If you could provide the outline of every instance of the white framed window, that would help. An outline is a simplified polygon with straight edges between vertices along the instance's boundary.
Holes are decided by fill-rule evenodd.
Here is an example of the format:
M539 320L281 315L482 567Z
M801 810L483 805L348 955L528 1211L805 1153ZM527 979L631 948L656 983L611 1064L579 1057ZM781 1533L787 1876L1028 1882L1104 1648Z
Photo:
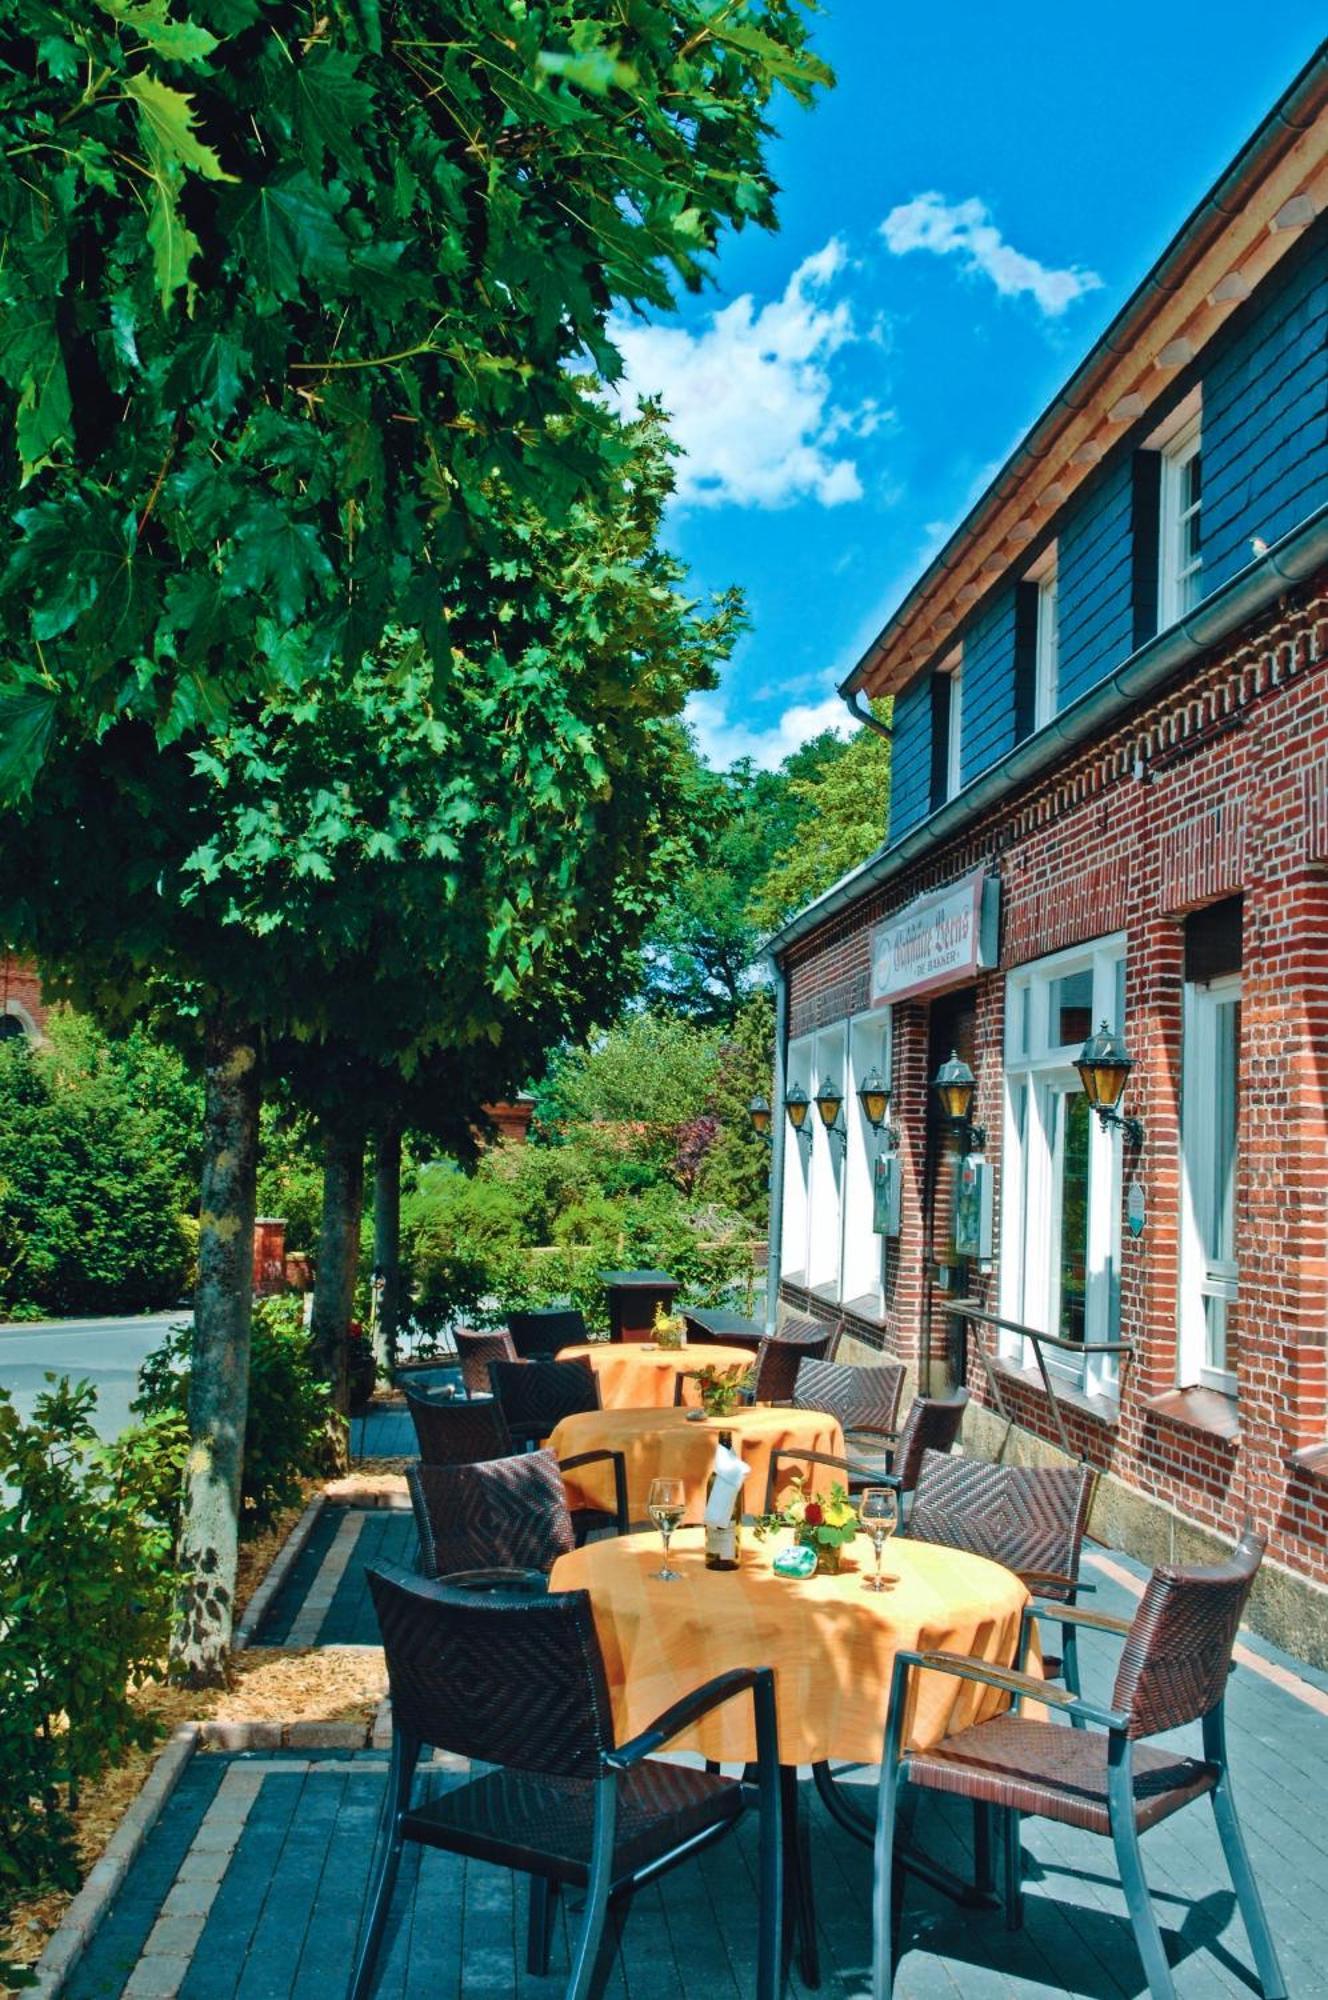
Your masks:
M1117 1394L1117 1357L1077 1353L1083 1344L1113 1339L1118 1325L1121 1163L1119 1134L1105 1130L1091 1112L1073 1064L1083 1042L1103 1018L1124 1029L1125 941L1119 934L1019 969L1006 982L1005 1112L1000 1239L1001 1315L1071 1344L1043 1350L1053 1377L1092 1394ZM1002 1334L1002 1352L1021 1367L1035 1363L1031 1345L1018 1335Z
M814 1101L806 1122L810 1129L808 1254L806 1267L808 1288L836 1301L840 1298L843 1249L843 1203L845 1180L845 1151L839 1132L828 1129ZM812 1100L827 1080L844 1100L836 1122L841 1131L849 1108L847 1082L847 1023L841 1022L818 1032L814 1038Z
M1179 423L1161 442L1159 514L1158 629L1165 629L1192 608L1201 594L1201 526L1202 484L1201 415L1196 398L1188 399Z
M1039 730L1052 720L1058 711L1059 695L1058 548L1054 541L1027 573L1025 582L1036 588L1036 618L1033 654L1033 704L1032 729Z
M811 1139L809 1127L816 1114L810 1100L817 1086L811 1075L815 1036L804 1036L789 1043L786 1061L786 1093L798 1086L809 1100L806 1124L801 1134L788 1125L785 1134L780 1268L782 1276L799 1285L806 1284L810 1218L810 1181ZM774 1115L788 1119L783 1104L772 1107Z
M849 1025L849 1091L844 1108L848 1136L847 1147L841 1299L862 1302L860 1309L875 1317L883 1305L884 1239L873 1231L875 1161L885 1141L867 1119L857 1094L873 1069L889 1085L891 1054L889 1009L880 1009L852 1020Z
M1197 1385L1236 1395L1236 1339L1231 1307L1237 1298L1239 1270L1236 1237L1236 1181L1239 1145L1241 975L1235 972L1206 982L1187 982L1184 993L1182 1088L1182 1223L1179 1316L1179 1385Z
M944 669L950 681L945 759L945 796L947 800L957 795L962 785L962 700L963 668L962 653L957 653Z

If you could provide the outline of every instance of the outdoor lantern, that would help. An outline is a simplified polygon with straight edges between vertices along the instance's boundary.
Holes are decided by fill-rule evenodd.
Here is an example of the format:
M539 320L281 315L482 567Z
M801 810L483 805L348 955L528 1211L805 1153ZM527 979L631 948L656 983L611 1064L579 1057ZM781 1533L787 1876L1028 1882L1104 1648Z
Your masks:
M872 1128L878 1131L883 1127L889 1104L890 1088L881 1077L878 1070L874 1066L862 1081L857 1094L865 1116Z
M1121 1117L1118 1107L1134 1063L1121 1036L1114 1032L1104 1019L1098 1031L1085 1042L1075 1063L1085 1095L1091 1107L1095 1110L1104 1129L1120 1129L1136 1147L1143 1142L1143 1125L1138 1119Z
M970 1123L970 1115L976 1092L976 1079L970 1067L952 1050L950 1058L941 1065L933 1081L933 1086L945 1116L958 1137L963 1152L985 1148L985 1129Z
M843 1101L842 1093L836 1089L831 1079L827 1076L823 1080L815 1101L821 1120L828 1131L835 1128Z
M795 1132L801 1132L804 1128L809 1106L809 1100L805 1091L797 1084L793 1084L785 1094L784 1105L790 1124Z
M772 1117L770 1104L763 1095L757 1094L751 1100L747 1109L752 1129L759 1137L766 1138L770 1137Z

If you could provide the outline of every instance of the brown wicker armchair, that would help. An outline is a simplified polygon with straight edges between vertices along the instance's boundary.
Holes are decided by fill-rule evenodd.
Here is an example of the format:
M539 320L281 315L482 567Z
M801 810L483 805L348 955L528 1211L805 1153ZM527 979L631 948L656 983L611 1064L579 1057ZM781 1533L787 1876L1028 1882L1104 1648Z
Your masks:
M747 1400L765 1404L788 1403L792 1400L800 1364L807 1360L821 1360L828 1353L835 1339L835 1329L815 1320L788 1320L781 1329L762 1338L753 1363L753 1379Z
M615 1491L615 1509L577 1508L570 1513L576 1546L605 1529L620 1534L629 1533L628 1500L625 1460L621 1452L602 1449L576 1454L558 1464L549 1453L519 1454L508 1429L501 1405L494 1398L483 1402L434 1403L408 1392L408 1403L414 1422L422 1467L427 1471L467 1471L495 1464L509 1465L523 1455L535 1461L552 1459L561 1491L562 1471L605 1460L611 1464ZM431 1481L441 1495L446 1489L436 1481ZM425 1549L424 1529L420 1529L421 1551Z
M845 1437L847 1455L860 1463L869 1464L885 1442L893 1443L897 1436L897 1413L906 1373L902 1364L893 1362L866 1365L842 1363L821 1359L803 1359L797 1370L792 1401L795 1408L823 1412L838 1418Z
M777 1494L787 1482L787 1465L822 1466L839 1475L841 1483L856 1497L867 1485L890 1485L899 1493L901 1503L915 1488L925 1450L948 1453L959 1434L968 1400L968 1391L961 1388L948 1398L915 1397L901 1430L893 1434L882 1434L883 1446L879 1458L872 1454L841 1457L792 1447L771 1455L764 1511L772 1512Z
M591 1457L613 1459L617 1507L612 1513L596 1509L570 1509L561 1467L551 1451L539 1451L468 1465L410 1465L407 1475L419 1538L421 1570L433 1578L488 1565L547 1574L556 1558L600 1531L628 1532L625 1462L621 1453L584 1454L565 1462L573 1467Z
M468 1398L486 1397L490 1394L489 1365L494 1360L516 1361L519 1357L510 1335L506 1330L479 1331L457 1327L454 1336L464 1387Z
M517 1357L523 1359L554 1358L562 1347L584 1343L589 1337L584 1315L577 1309L538 1308L526 1311L512 1311L508 1313L507 1325Z
M895 1883L895 1824L917 1788L969 1799L1003 1822L1007 1924L1016 1930L1022 1922L1021 1815L1041 1816L1112 1838L1132 1929L1152 2000L1174 2000L1175 1989L1143 1871L1138 1837L1149 1828L1199 1798L1209 1797L1266 2000L1284 2000L1287 1991L1231 1795L1223 1705L1238 1624L1265 1547L1262 1538L1247 1532L1228 1561L1215 1566L1156 1568L1132 1622L1061 1603L1046 1608L1055 1619L1118 1634L1125 1642L1110 1703L1104 1707L1024 1673L956 1654L903 1651L896 1658L882 1764L875 1850L873 2000L888 2000L893 1984L892 1905L897 1910L902 1883ZM1038 1702L1087 1727L1072 1730L1011 1710L948 1737L930 1751L903 1751L911 1674L915 1669L947 1674ZM1203 1760L1140 1740L1201 1720Z
M584 1892L584 1909L565 1991L566 2000L585 2000L602 1985L610 1967L616 1933L606 1921L610 1900L622 1911L636 1889L729 1832L754 1798L760 1807L760 1935L755 2000L775 2000L780 1984L782 1892L777 1722L770 1669L734 1669L695 1689L627 1744L616 1744L606 1676L587 1592L534 1597L510 1590L484 1596L395 1570L369 1568L368 1574L385 1650L393 1711L393 1745L365 1930L349 1990L349 2000L366 2000L406 1840L519 1871L531 1877L527 1967L535 1977L547 1972L555 1899L564 1886ZM724 1701L750 1694L755 1709L758 1784L660 1761L651 1755ZM441 1792L413 1798L415 1766L426 1744L496 1768Z
M544 1360L512 1363L499 1360L489 1365L492 1394L501 1407L517 1450L540 1445L565 1416L600 1409L599 1378L583 1359L566 1361Z

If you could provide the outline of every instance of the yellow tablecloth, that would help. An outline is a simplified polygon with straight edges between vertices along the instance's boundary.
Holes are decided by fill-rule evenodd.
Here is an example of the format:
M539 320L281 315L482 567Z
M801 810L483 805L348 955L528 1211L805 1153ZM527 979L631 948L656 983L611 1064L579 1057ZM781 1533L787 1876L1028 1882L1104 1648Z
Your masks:
M661 1540L654 1532L598 1541L558 1559L551 1574L551 1590L589 1589L607 1672L619 1742L628 1739L684 1694L725 1669L768 1665L775 1669L781 1762L801 1765L833 1758L879 1763L895 1653L899 1648L968 1652L1005 1665L1013 1662L1026 1590L1015 1575L986 1559L921 1542L891 1541L882 1568L898 1577L893 1589L878 1596L861 1588L873 1562L869 1541L859 1537L839 1577L779 1578L769 1566L786 1533L761 1545L746 1530L739 1572L706 1571L701 1530L684 1528L673 1539L672 1562L684 1581L660 1583ZM914 1676L916 1695L907 1739L912 1747L931 1747L944 1735L1003 1708L1004 1696L946 1675ZM745 1761L755 1755L750 1699L734 1700L674 1744L722 1761Z
M625 1457L631 1521L646 1521L649 1486L655 1476L681 1477L687 1488L687 1521L701 1521L705 1482L713 1464L718 1432L731 1430L735 1448L751 1468L744 1490L744 1511L763 1512L771 1453L792 1446L843 1456L845 1443L839 1421L823 1413L782 1408L747 1407L724 1418L691 1419L683 1409L613 1409L579 1413L560 1420L547 1442L560 1460L591 1450L616 1450ZM572 1471L566 1478L571 1506L612 1510L614 1506L612 1468L606 1461Z
M589 1343L560 1349L558 1360L583 1359L599 1379L601 1402L606 1409L673 1408L676 1378L681 1374L693 1373L703 1367L749 1369L753 1358L749 1351L737 1347L711 1346L666 1350L635 1342L629 1343ZM687 1384L684 1391L689 1406L696 1407L698 1400L695 1384Z

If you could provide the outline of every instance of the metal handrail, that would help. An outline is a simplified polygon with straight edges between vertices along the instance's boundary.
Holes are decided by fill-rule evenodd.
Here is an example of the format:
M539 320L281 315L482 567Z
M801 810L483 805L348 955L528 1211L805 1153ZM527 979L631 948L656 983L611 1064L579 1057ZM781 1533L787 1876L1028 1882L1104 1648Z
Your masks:
M974 1323L975 1346L985 1372L988 1385L1000 1415L1009 1430L1017 1422L1006 1406L995 1361L988 1352L980 1328L986 1326L1012 1332L1033 1342L1036 1359L1061 1446L1068 1458L1081 1456L1073 1450L1043 1350L1044 1346L1086 1354L1100 1353L1133 1356L1136 1347L1131 1341L1080 1342L1043 1332L989 1311L977 1299L954 1300L947 1309L956 1316Z

